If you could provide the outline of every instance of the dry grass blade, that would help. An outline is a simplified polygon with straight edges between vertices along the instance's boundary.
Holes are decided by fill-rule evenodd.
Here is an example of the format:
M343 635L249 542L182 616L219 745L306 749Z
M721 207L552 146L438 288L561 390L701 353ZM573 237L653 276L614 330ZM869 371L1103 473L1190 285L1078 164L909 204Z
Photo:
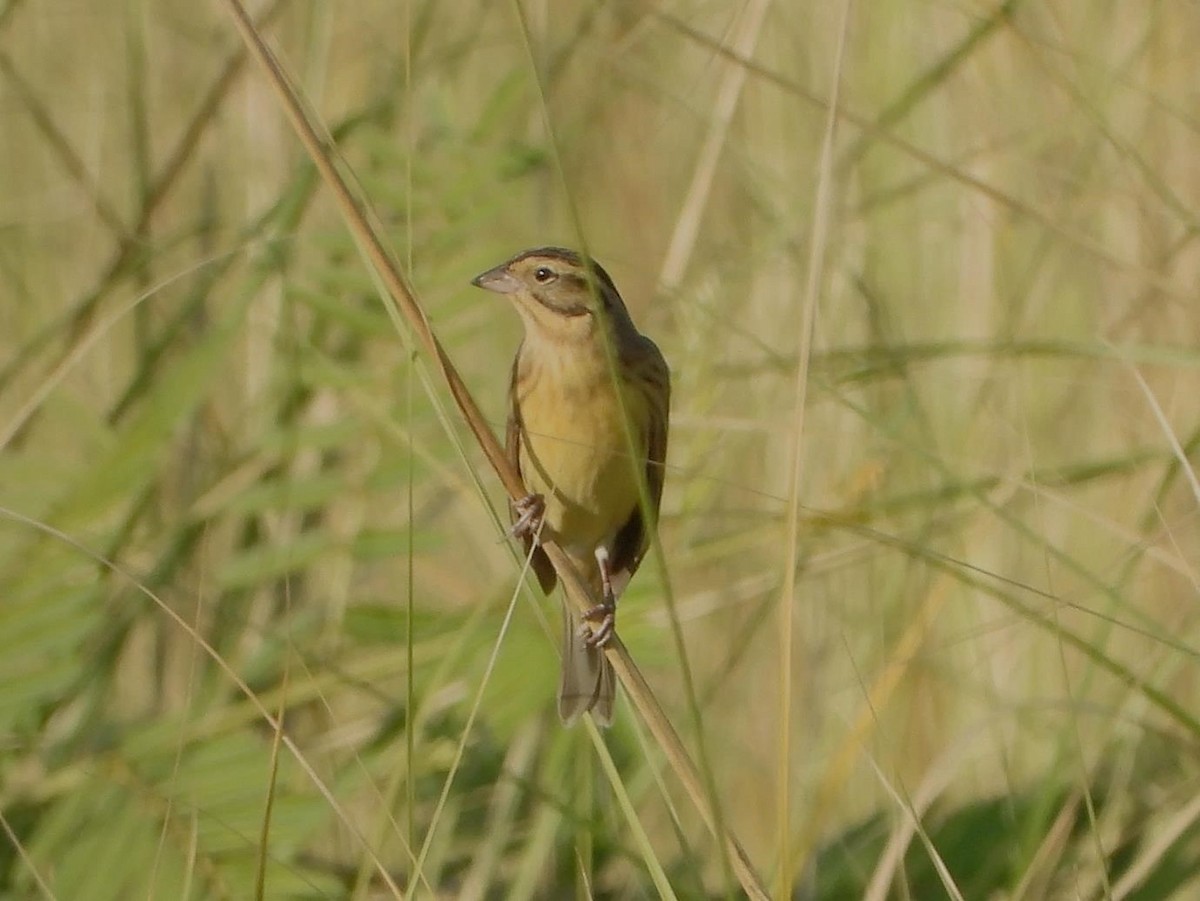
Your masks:
M1168 821L1167 828L1140 855L1112 888L1111 897L1116 901L1121 901L1141 887L1156 864L1162 860L1181 837L1200 820L1200 797L1194 799Z
M1200 482L1174 430L1149 385L1138 369L1131 364L1126 363L1130 373L1145 396L1148 404L1169 445L1186 477L1194 498L1200 505Z
M365 202L352 194L335 161L329 141L318 131L294 87L238 0L227 0L227 5L242 36L278 94L287 115L325 183L329 186L344 217L392 300L415 335L419 345L443 377L463 417L511 499L517 499L525 494L522 482L434 332L401 271L369 221ZM707 800L702 778L646 680L619 639L613 639L605 651L632 702L649 727L708 828L719 837L734 872L747 896L757 900L768 897L743 848L727 830L719 829ZM560 547L548 541L543 546L565 588L569 601L583 612L596 604Z
M668 295L677 290L695 246L699 233L703 210L711 193L719 158L727 140L730 125L739 102L746 79L747 68L731 60L720 85L709 128L671 237L659 277L659 289ZM749 4L742 16L734 45L737 52L746 57L751 56L758 40L769 4L766 0Z
M111 204L101 188L91 176L86 165L54 119L49 108L39 100L32 88L17 69L7 53L0 52L0 71L31 118L70 179L76 183L90 204L96 216L121 240L129 237L128 229L115 207Z
M8 841L30 873L44 896L49 899L53 899L57 897L47 883L34 860L30 856L26 848L0 810L0 829Z
M953 49L935 61L932 66L908 85L898 98L878 114L874 123L878 129L891 129L900 122L939 86L945 83L954 72L973 58L978 47L1008 24L1026 0L1005 0L990 13L975 22ZM842 155L841 164L846 166L859 160L870 147L873 139L871 135L864 134Z
M824 258L829 234L834 182L833 156L837 123L836 110L841 89L843 64L852 0L846 0L842 7L838 43L832 73L832 94L821 147L813 209L813 222L794 384L788 492L787 501L783 588L780 601L780 629L779 792L778 813L780 841L778 891L779 897L792 897L794 873L790 865L792 753L792 643L794 631L795 589L800 543L800 498L809 372L818 301L824 279Z
M109 226L117 240L115 249L92 288L87 289L62 321L53 321L0 368L0 389L15 380L20 372L43 358L45 348L63 334L70 335L69 340L43 366L45 373L63 372L81 352L80 346L88 340L89 328L99 315L105 300L131 269L143 244L142 240L154 217L180 183L183 172L194 158L202 139L244 68L248 56L243 52L234 52L227 60L167 156L167 160L148 182L135 223L126 226L114 209L106 214L104 197L77 167L69 148L45 113L38 114L39 106L29 93L19 91L36 123L70 174L81 185L97 212L97 216ZM282 0L276 0L260 14L259 21L264 25L273 20L283 7ZM5 55L2 68L16 90L19 75ZM19 430L28 426L22 421Z
M278 782L279 755L282 742L285 717L288 681L288 671L285 670L280 700L276 713L276 720L271 747L267 797L265 801L259 841L259 856L256 877L256 901L262 901L266 896L266 879L268 852L270 845L270 829L275 805Z
M1141 263L1116 254L1100 241L1063 225L1054 214L1003 189L906 140L867 116L834 104L834 112L840 120L862 131L864 140L876 141L900 151L935 173L964 186L1043 227L1049 233L1120 272L1137 277L1140 281L1170 297L1191 300L1191 293L1176 281ZM829 100L819 96L802 85L746 57L683 20L664 12L654 11L654 15L694 42L742 65L747 71L793 96L822 109L830 107Z

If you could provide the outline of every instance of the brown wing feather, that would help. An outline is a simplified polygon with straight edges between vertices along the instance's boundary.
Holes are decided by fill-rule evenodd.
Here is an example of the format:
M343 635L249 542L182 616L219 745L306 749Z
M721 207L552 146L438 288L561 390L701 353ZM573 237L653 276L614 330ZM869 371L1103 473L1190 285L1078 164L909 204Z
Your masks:
M652 527L657 521L665 477L665 465L667 450L670 384L668 367L656 345L649 338L642 337L635 360L626 361L626 369L634 374L638 381L639 390L645 391L650 399L650 414L645 433L647 460L645 475ZM645 523L640 503L615 538L611 554L614 590L619 595L638 568L650 544L650 533Z
M517 395L518 366L520 358L519 350L513 364L510 377L509 398L509 410L506 428L506 456L524 482L520 461L520 446L522 426ZM557 581L557 575L548 557L540 547L533 547L533 537L526 535L522 537L525 554L530 555L532 547L531 565L544 592L548 595L554 588ZM515 522L517 517L514 507L510 504L510 521Z

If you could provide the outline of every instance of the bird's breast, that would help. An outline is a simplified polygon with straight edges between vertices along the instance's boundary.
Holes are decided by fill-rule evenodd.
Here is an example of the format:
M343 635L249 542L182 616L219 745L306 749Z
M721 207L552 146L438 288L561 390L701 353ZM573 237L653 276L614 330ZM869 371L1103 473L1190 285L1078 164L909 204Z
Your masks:
M565 548L587 555L624 525L638 505L638 468L644 466L644 435L648 408L645 400L622 383L620 392L607 371L587 375L562 371L529 369L518 382L516 400L523 426L519 460L527 489L543 495L546 501L545 525ZM624 423L627 415L637 454L631 454Z

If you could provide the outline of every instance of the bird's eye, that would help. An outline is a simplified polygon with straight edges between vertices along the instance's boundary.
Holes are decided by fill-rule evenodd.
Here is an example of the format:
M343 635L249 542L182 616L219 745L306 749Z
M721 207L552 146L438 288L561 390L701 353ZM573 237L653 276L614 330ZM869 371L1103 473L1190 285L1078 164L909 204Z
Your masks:
M545 266L537 268L534 272L534 278L538 283L545 284L551 281L556 277L554 271L551 269Z

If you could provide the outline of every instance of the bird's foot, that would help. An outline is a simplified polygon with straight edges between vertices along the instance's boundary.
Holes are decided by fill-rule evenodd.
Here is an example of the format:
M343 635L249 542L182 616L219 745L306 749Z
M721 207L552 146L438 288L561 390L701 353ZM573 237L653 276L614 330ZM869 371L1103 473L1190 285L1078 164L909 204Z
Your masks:
M545 501L542 495L532 493L512 502L518 517L509 529L509 535L519 538L535 538L541 532L545 510Z
M602 648L609 642L615 631L616 599L611 579L609 555L607 548L602 545L595 550L595 556L600 574L603 602L591 608L584 613L583 638L589 647Z
M615 621L616 607L614 602L606 601L587 610L583 615L584 623L580 630L581 635L588 646L594 648L603 648L608 644L615 632Z

